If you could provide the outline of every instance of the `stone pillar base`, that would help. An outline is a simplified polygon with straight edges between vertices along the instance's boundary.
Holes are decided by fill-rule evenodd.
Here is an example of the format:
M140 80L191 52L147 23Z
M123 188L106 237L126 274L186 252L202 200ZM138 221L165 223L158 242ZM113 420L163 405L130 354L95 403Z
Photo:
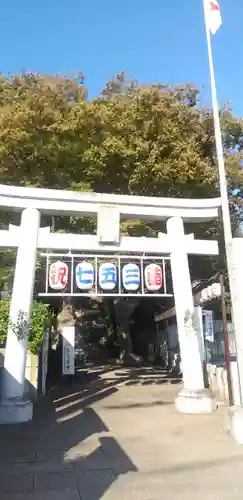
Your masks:
M192 390L182 389L177 396L175 403L177 410L182 413L193 414L197 414L210 413L216 411L217 407L216 403L212 394L209 389L205 389L196 391L197 390Z
M243 444L243 406L233 406L229 408L229 411L227 425L227 430L238 444Z
M23 423L32 420L33 416L33 405L31 401L27 399L21 398L12 398L10 399L4 399L0 401L0 425L5 424L14 424Z

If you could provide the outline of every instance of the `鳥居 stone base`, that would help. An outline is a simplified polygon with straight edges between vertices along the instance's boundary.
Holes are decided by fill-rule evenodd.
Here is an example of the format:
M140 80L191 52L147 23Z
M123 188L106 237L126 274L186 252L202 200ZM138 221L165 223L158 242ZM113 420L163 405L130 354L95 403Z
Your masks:
M216 403L212 394L209 389L205 389L196 391L197 390L192 390L182 389L175 400L175 404L178 411L184 413L191 414L195 414L210 413L216 411L217 407Z
M233 406L229 408L229 412L227 426L227 430L233 437L235 441L239 444L243 444L243 406Z
M31 401L27 399L21 398L13 398L9 399L4 399L0 400L0 424L14 424L23 423L32 420L33 416L33 405Z

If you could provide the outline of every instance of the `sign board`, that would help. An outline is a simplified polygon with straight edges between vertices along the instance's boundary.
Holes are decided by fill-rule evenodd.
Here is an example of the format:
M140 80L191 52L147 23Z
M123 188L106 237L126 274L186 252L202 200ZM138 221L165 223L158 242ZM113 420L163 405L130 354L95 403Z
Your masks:
M108 205L101 205L99 209L98 216L98 223L97 234L99 242L105 244L115 244L119 243L120 237L120 214L118 209L116 206Z
M213 311L209 310L204 310L202 311L203 317L204 332L205 340L206 340L213 343L214 341L214 326Z
M56 254L43 254L46 260L46 280L45 291L38 295L43 296L123 296L156 296L161 297L166 296L173 297L170 263L170 257L123 255L118 255L64 254Z
M74 375L75 373L75 328L74 326L71 326L67 327L63 327L61 334L62 334L63 347L62 352L62 374L65 375Z

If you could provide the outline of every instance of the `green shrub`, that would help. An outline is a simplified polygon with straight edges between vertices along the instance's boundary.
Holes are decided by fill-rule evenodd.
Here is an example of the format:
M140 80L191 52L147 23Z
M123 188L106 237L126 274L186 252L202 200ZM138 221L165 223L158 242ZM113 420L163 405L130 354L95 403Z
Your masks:
M10 304L9 300L2 300L4 301L0 301L0 343L2 343L4 342L6 338L8 325L9 313L9 308Z
M29 340L28 347L29 351L35 354L37 353L42 344L44 334L47 328L50 326L51 318L50 314L48 310L48 306L39 302L34 301L32 304L32 310L30 322L29 336ZM0 301L0 341L1 343L5 341L7 335L9 315L10 300Z
M41 346L43 341L44 334L46 330L50 325L51 318L48 310L48 306L39 302L33 302L32 312L31 317L30 323L29 338L29 350L35 354Z

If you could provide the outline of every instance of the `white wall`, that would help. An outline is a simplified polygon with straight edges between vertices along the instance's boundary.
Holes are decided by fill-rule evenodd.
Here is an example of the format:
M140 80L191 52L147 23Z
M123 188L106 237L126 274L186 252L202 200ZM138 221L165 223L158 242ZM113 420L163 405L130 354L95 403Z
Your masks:
M214 322L215 332L215 339L218 344L220 351L224 356L224 349L223 328L223 324L222 320L217 320ZM230 350L231 354L235 354L236 352L236 348L233 330L233 326L231 322L228 322L228 333Z
M223 328L223 324L222 320L214 320L214 327L215 339L214 343L207 343L207 348L211 351L213 356L218 357L224 357L224 341ZM178 338L177 327L176 323L164 327L164 332L162 331L159 328L159 339L162 339L165 332L168 336L168 345L171 350L178 346ZM228 321L228 330L230 350L231 354L236 354L235 341L233 333L232 323Z

